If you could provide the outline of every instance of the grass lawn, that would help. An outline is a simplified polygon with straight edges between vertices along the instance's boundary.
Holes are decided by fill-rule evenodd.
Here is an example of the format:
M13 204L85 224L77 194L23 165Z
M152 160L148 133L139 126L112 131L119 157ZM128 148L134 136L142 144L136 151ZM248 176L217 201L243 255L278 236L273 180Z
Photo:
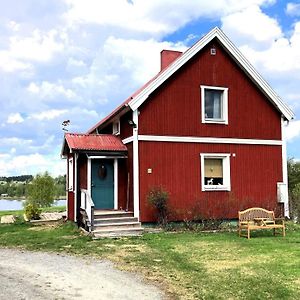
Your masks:
M177 233L165 232L153 234L148 233L139 238L129 238L93 240L87 236L83 236L71 222L55 227L36 227L25 224L5 225L0 225L0 247L19 247L31 250L40 250L71 253L81 255L90 255L101 258L107 258L113 260L120 268L141 272L148 278L161 284L170 296L171 299L300 299L300 228L292 224L287 228L287 236L284 238L280 236L273 237L271 232L254 232L252 239L239 238L235 232L217 233L207 233L185 232Z

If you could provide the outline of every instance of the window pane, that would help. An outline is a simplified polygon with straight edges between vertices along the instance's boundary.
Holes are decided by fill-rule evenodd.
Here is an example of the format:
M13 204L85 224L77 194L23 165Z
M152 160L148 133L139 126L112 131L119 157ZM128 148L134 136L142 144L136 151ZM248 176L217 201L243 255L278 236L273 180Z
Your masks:
M222 119L222 95L223 91L207 89L205 91L205 117L209 119Z
M223 159L208 158L204 158L204 176L205 180L204 184L207 185L223 185Z

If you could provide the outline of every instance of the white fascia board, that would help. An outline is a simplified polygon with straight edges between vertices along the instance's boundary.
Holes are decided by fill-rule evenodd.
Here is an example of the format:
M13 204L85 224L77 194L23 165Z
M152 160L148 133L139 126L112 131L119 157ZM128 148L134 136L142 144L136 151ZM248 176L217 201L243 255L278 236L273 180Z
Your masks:
M182 66L209 43L212 39L216 37L230 54L258 86L270 99L273 104L274 104L287 120L291 120L294 116L293 111L287 106L270 86L254 68L250 63L238 49L218 27L215 27L194 45L190 48L180 57L176 60L165 70L150 84L132 99L128 104L132 110L137 110L153 91L157 88L179 69Z
M282 144L282 140L273 140L253 139L249 139L227 138L204 137L181 136L166 136L144 135L138 135L138 140L141 141L165 142L173 142L194 143L198 143L221 144L234 144L257 145L266 145L281 146Z

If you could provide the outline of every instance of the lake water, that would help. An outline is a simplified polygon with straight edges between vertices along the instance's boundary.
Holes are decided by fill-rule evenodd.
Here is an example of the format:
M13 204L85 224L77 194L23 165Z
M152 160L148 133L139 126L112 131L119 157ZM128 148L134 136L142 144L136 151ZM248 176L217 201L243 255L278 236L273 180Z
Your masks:
M25 201L26 200L16 199L0 199L0 211L18 210L22 210L23 208L23 204ZM55 200L53 206L65 206L66 204L66 200Z

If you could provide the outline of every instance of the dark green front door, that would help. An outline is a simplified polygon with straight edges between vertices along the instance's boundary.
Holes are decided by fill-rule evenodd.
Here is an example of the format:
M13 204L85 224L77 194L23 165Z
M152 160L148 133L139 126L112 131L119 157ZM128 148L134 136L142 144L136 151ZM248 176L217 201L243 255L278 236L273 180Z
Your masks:
M91 164L91 176L92 178L91 183L91 187L92 199L95 205L95 208L100 209L114 209L114 171L113 160L109 159L99 160L101 159L92 159Z

